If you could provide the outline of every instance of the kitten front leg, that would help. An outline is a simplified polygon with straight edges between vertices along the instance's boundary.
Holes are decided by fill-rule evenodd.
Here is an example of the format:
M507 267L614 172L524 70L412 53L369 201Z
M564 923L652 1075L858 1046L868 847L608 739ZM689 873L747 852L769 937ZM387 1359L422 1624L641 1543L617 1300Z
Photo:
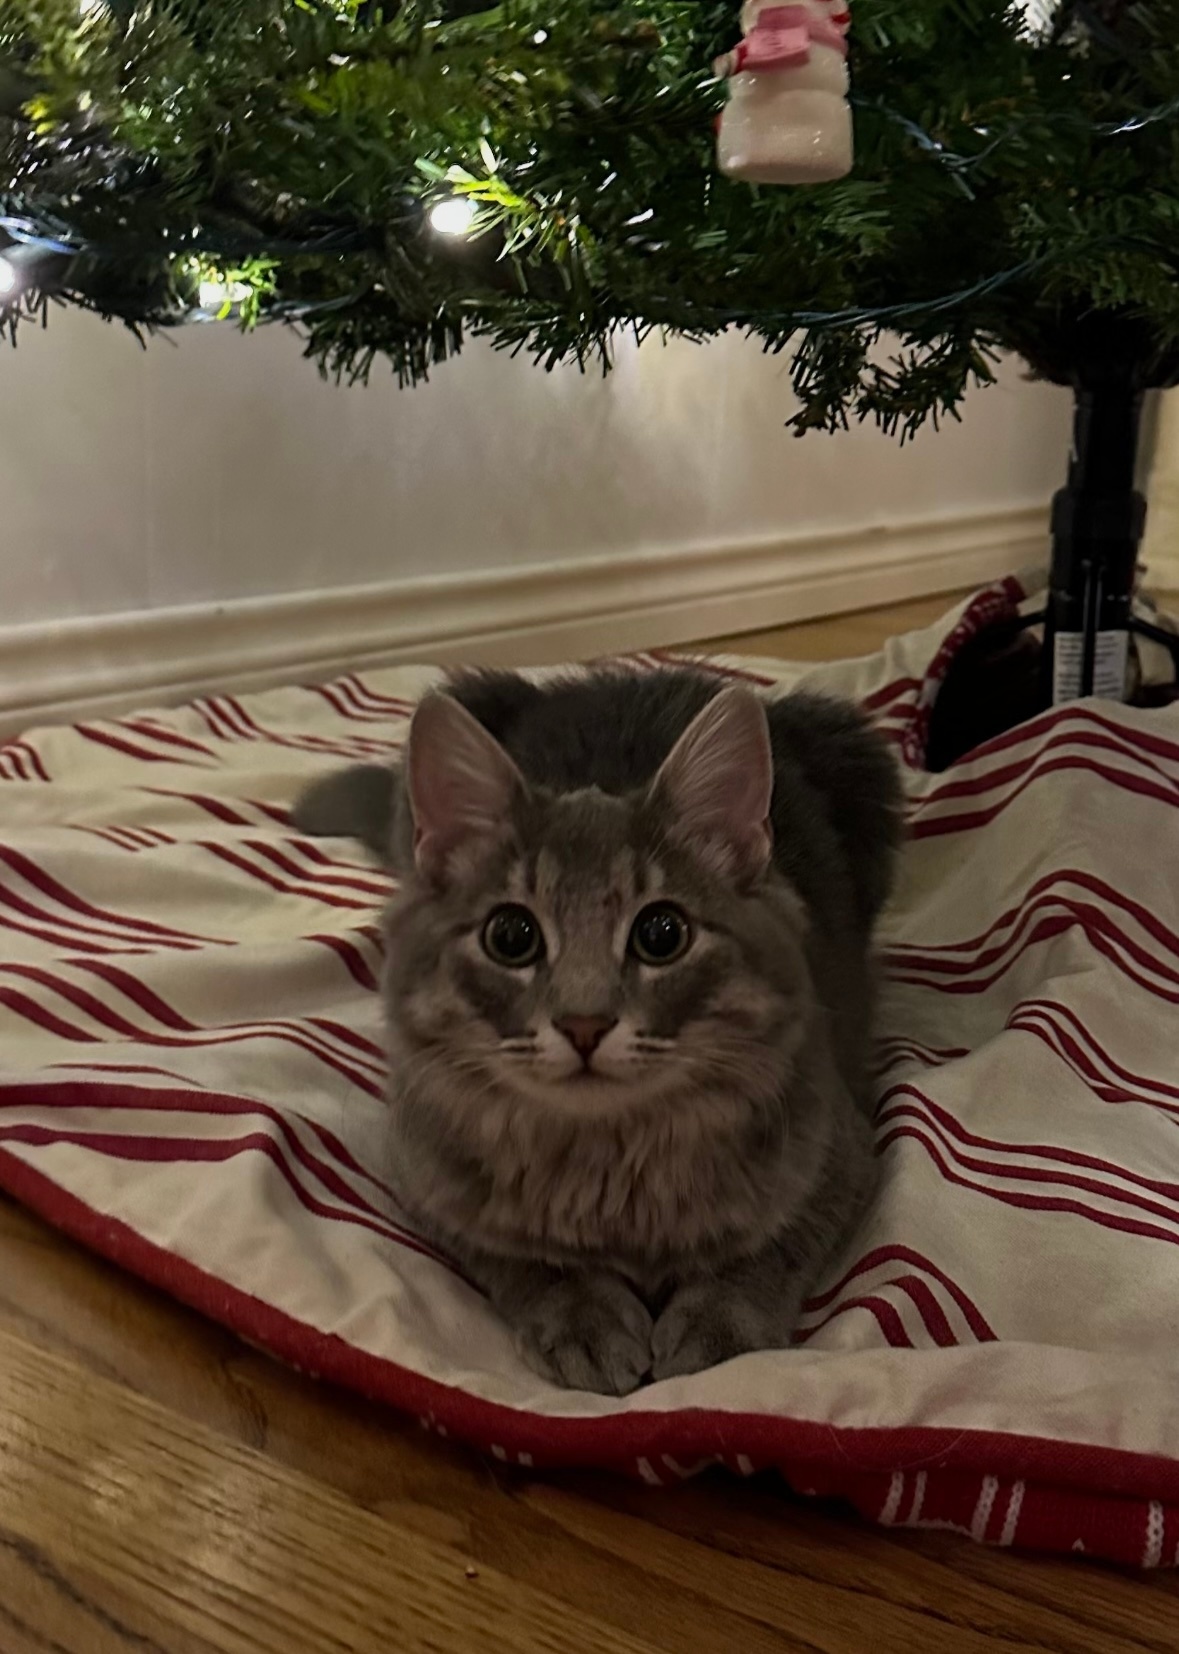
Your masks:
M867 1123L849 1115L854 1130L828 1162L807 1205L790 1226L758 1253L707 1274L682 1276L656 1323L653 1334L653 1377L657 1380L698 1372L747 1352L790 1347L804 1301L824 1265L848 1233L873 1192L876 1170Z
M789 1347L811 1279L813 1269L804 1266L780 1243L735 1267L682 1284L674 1292L655 1325L653 1335L653 1376L656 1381L702 1371L746 1352Z
M786 1227L759 1252L705 1273L683 1272L655 1325L653 1335L653 1377L657 1380L698 1372L750 1351L789 1348L807 1294L826 1263L833 1257L872 1197L878 1176L870 1126L846 1092L835 1091L831 1101L843 1100L836 1128L809 1195Z
M626 1395L636 1389L651 1370L652 1317L642 1301L622 1278L601 1269L558 1269L539 1264L484 1259L473 1272L513 1330L521 1356L533 1370L563 1387L610 1395Z

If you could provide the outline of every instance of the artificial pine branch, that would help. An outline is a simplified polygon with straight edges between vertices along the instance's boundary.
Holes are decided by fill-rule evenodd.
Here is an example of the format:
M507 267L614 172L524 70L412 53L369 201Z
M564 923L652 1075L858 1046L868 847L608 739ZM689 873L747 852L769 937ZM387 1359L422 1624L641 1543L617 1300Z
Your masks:
M1167 377L1179 342L1179 304L1172 253L1179 231L1179 0L1066 0L1049 29L1034 34L1008 0L854 0L852 55L858 161L850 179L808 190L751 189L716 175L711 126L724 94L708 65L736 34L736 0L500 0L135 0L81 12L77 0L0 0L0 223L39 258L32 285L3 315L9 331L46 293L147 330L185 320L211 274L234 288L241 319L296 324L323 371L362 379L380 357L412 383L475 334L543 362L607 360L617 333L665 330L703 339L734 326L795 357L799 431L867 417L903 435L955 408L1001 347L1019 349L1042 372L1063 376L1077 327L1092 314L1131 322L1144 379ZM453 241L430 230L429 206L449 192L469 196L480 209L473 239Z

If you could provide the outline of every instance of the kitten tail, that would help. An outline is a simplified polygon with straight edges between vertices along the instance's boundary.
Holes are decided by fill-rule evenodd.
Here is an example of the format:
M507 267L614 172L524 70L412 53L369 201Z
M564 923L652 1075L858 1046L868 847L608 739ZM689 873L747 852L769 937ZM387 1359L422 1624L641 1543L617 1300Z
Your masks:
M404 808L401 779L398 770L383 765L361 764L318 778L299 796L290 815L295 830L314 836L344 836L358 838L387 865L396 866L400 861L397 847L399 818Z

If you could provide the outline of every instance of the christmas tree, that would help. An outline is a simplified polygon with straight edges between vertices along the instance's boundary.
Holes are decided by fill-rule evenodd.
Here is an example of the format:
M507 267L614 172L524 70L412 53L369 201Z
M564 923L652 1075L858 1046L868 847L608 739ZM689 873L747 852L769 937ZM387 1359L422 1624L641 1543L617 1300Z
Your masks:
M666 330L702 339L735 327L792 356L799 432L869 417L902 436L954 409L1005 350L1078 393L1078 437L1070 486L1058 499L1052 630L1084 639L1057 692L1092 686L1098 634L1125 630L1142 509L1132 483L1141 394L1179 375L1179 0L1063 0L1040 6L992 0L854 0L851 51L856 161L848 177L810 189L754 187L719 175L713 129L726 92L712 65L740 32L732 0L506 0L492 7L452 0L0 0L0 318L13 335L60 299L145 331L207 317L294 323L323 371L362 380L382 358L411 383L478 334L542 362L607 363L615 336Z

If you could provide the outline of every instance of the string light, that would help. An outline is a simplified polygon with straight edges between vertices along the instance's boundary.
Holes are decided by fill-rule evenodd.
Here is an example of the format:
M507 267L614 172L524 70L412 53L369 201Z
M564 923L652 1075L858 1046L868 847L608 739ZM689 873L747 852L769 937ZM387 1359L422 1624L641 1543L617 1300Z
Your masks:
M47 258L35 247L18 244L6 246L0 253L0 303L9 302L34 280L42 286L48 269L55 261Z
M200 282L198 292L200 309L217 315L228 305L238 304L248 297L251 290L248 284L240 282L228 282L217 277L208 277Z
M437 233L449 236L464 236L470 232L478 210L474 201L465 196L451 196L437 202L429 210L428 217L431 228Z
M1022 7L1023 20L1020 32L1025 38L1036 40L1049 34L1059 9L1059 0L1026 0Z
M950 151L915 121L877 100L853 97L849 101L858 107L870 109L903 129L924 150L937 154L940 161L961 184L962 176L986 161L1012 138L1027 130L1044 127L1085 130L1097 135L1114 137L1135 133L1154 124L1174 120L1179 114L1179 97L1174 97L1128 118L1095 123L1083 116L1063 111L1049 112L1029 118L1016 117L981 149L969 156ZM973 130L980 136L990 136L991 128L977 125Z

